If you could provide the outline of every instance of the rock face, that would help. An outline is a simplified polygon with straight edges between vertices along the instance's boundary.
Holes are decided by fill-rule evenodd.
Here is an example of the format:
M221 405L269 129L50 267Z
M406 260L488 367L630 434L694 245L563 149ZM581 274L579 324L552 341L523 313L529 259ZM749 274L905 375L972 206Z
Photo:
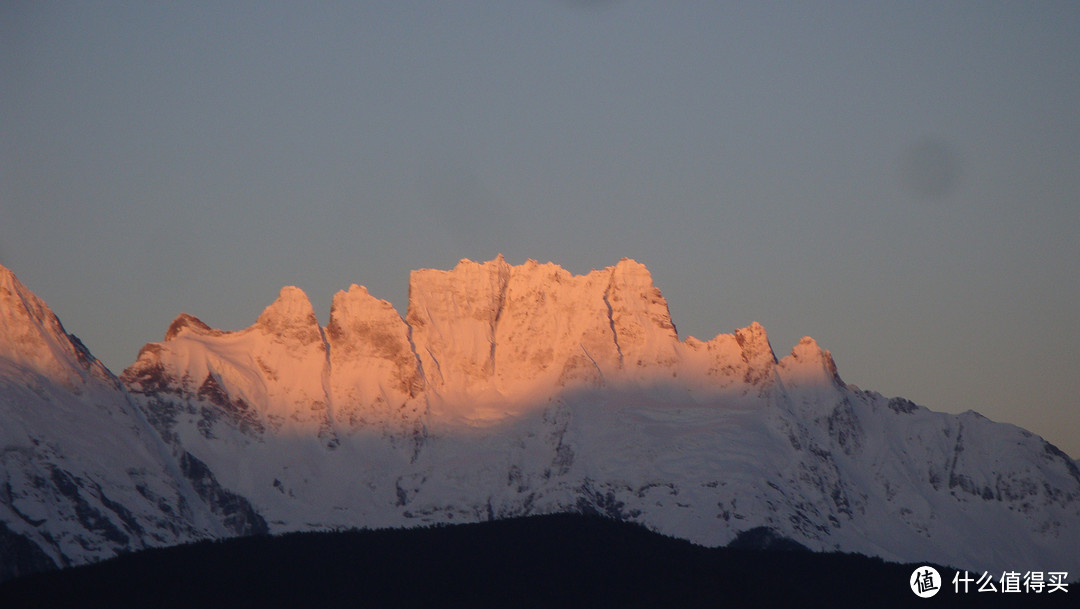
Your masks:
M186 313L173 321L162 342L148 344L118 381L73 345L54 377L100 378L110 411L123 411L157 452L162 472L155 505L190 506L175 524L175 539L257 531L261 522L272 531L467 521L557 511L601 512L707 545L727 544L746 531L786 538L815 550L846 550L910 561L929 561L995 571L1014 568L1080 571L1080 470L1064 453L1022 429L990 421L974 413L948 415L845 385L829 352L807 337L778 361L763 327L756 323L707 341L679 338L664 299L645 266L631 260L576 276L553 264L510 265L501 257L482 263L463 260L454 269L413 271L406 316L357 285L335 295L327 327L321 328L303 291L288 286L247 330L216 331ZM28 535L36 520L5 511L2 523L48 551L47 541ZM133 470L126 450L110 456L108 476ZM37 347L23 368L53 370ZM80 508L74 501L49 518L75 520ZM141 534L129 527L138 543L170 543L174 538ZM121 546L90 555L51 553L75 562L97 558ZM19 334L12 334L0 363L9 366ZM31 391L11 395L11 404L34 404ZM3 475L22 476L23 462L11 461ZM65 393L64 407L93 409ZM61 475L53 487L69 488Z
M394 431L418 431L425 402L419 398L425 387L424 375L410 341L410 329L390 303L375 299L365 288L354 285L346 292L339 292L334 296L326 333L330 355L330 369L329 396L335 419L342 428L353 431L378 427L383 435L392 435Z
M490 401L515 402L580 384L603 386L668 374L679 358L679 342L664 299L644 266L625 258L618 265L575 277L557 265L532 262L512 267L501 257L483 264L462 260L452 271L424 270L412 273L407 318L418 355L432 390L455 402L489 395Z

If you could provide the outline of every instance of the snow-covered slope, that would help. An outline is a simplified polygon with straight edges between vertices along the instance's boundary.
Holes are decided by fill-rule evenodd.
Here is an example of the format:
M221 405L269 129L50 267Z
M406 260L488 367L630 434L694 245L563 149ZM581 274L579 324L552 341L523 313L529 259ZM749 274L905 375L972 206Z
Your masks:
M1080 470L1066 455L1031 433L969 413L951 416L844 384L829 353L808 337L778 360L763 327L756 323L707 341L678 337L665 301L646 268L631 259L578 277L551 263L511 266L501 257L482 263L463 260L454 269L414 271L406 317L356 285L335 295L327 327L321 328L304 293L288 286L248 329L223 333L186 314L175 319L162 342L148 344L121 377L128 396L114 387L109 403L133 401L160 438L164 462L197 463L220 492L248 501L274 531L455 522L569 510L598 511L704 544L726 544L741 532L764 526L814 549L855 551L906 561L934 561L971 569L1080 570Z
M725 544L741 531L765 526L813 548L856 551L902 560L931 560L973 568L1080 568L1080 474L1072 461L1038 437L1016 427L991 422L974 413L947 415L845 385L829 353L806 337L779 361L759 323L706 341L678 338L663 297L645 267L631 259L578 277L551 263L511 266L501 257L482 263L463 260L452 270L414 271L406 318L356 285L335 297L329 326L321 333L300 291L288 287L250 329L224 334L181 315L163 342L149 345L122 377L165 436L208 463L224 485L251 499L276 530L457 521L566 510L598 510L705 544Z
M389 303L372 298L363 287L354 286L334 296L329 327L320 329L306 295L296 287L286 287L250 328L235 332L216 331L186 313L172 322L163 342L147 345L122 377L164 439L178 450L189 452L207 463L223 485L252 501L261 514L278 529L361 525L355 514L370 502L370 484L361 479L383 469L395 472L412 461L425 435L423 416L426 406L423 376L409 340L409 328Z
M121 552L209 537L248 533L265 526L255 514L226 514L205 503L203 495L229 495L214 483L207 469L189 454L173 455L129 400L121 384L75 337L67 333L56 316L8 270L0 266L0 519L0 533L20 549L0 556L0 578L54 564L65 565L110 557Z

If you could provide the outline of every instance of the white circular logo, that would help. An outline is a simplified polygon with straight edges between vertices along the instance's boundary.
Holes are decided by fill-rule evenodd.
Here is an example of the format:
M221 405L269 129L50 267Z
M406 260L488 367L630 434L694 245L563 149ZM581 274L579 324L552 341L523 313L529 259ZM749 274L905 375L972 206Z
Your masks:
M922 598L928 598L933 596L940 590L942 582L941 577L937 570L929 566L922 566L915 569L910 578L909 583L912 591L918 596Z

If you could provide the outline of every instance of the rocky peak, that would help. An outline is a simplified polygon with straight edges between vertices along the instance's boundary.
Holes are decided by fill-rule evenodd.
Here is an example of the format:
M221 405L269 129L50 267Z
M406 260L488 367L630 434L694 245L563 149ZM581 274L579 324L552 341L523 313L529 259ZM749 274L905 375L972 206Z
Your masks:
M605 374L614 373L621 361L605 296L611 285L611 268L582 275L573 275L558 265L531 261L513 268L502 301L502 309L497 318L493 355L497 382L504 393L515 394L537 386L556 387L578 382L600 382Z
M78 338L67 333L59 319L45 303L27 287L6 267L0 266L0 358L7 359L15 363L31 366L41 372L47 372L53 378L67 384L84 382L83 375L88 372L104 381L115 384L115 378L89 351Z
M389 302L375 298L362 286L352 285L348 291L339 291L334 297L326 333L331 364L330 383L330 397L336 408L338 421L354 428L371 425L382 425L401 419L403 403L420 392L424 384L417 357L412 348L409 327Z
M463 258L451 271L428 269L414 271L410 274L408 311L406 316L427 379L438 387L449 384L462 389L466 386L474 387L490 378L494 368L495 326L499 318L511 272L510 266L500 254L495 260L480 263Z
M391 317L403 322L391 303L376 298L370 294L366 287L352 284L347 291L343 290L337 292L333 298L330 311L330 321L327 327L328 335L340 335L348 328L357 323L366 323L373 320L384 320Z
M676 360L677 331L672 321L666 300L653 282L652 276L645 266L629 258L623 258L611 271L611 282L605 297L617 343L626 366L644 367L653 364L669 364Z
M735 338L742 351L743 361L765 364L775 364L777 361L764 327L758 322L754 321L750 325L735 332Z
M45 303L23 285L11 271L0 265L0 337L4 345L19 343L25 344L45 330L55 333L62 331L59 321Z
M312 305L304 292L299 288L292 286L285 286L280 291L278 298L261 313L256 322L256 326L265 332L283 339L299 341L303 345L308 345L322 340L321 332Z
M221 332L212 328L196 317L186 313L181 313L170 325L163 340L167 341L172 340L182 332L186 330L202 335L209 334L211 335L220 334Z
M789 355L780 360L779 366L784 383L790 386L819 385L826 386L830 385L843 386L834 361L829 351L822 349L814 339L808 336L802 338Z
M7 292L13 292L17 285L21 285L13 272L5 266L0 265L0 293Z
M389 302L375 298L364 287L353 284L348 291L339 291L333 298L330 315L330 322L327 328L327 337L331 347L331 356L336 361L343 360L347 356L360 355L372 357L385 357L389 359L411 361L415 364L408 341L409 328Z
M734 336L736 343L741 351L740 358L746 365L745 382L750 385L761 386L768 385L774 373L777 361L764 327L754 320L751 325L736 331Z
M469 393L494 385L507 398L539 383L561 385L586 381L599 382L624 374L620 371L672 365L678 358L678 339L666 302L645 266L625 257L617 265L577 276L552 263L540 264L533 260L513 267L501 256L484 264L462 259L451 271L421 270L410 276L410 299L407 318L424 372L438 390L452 386Z

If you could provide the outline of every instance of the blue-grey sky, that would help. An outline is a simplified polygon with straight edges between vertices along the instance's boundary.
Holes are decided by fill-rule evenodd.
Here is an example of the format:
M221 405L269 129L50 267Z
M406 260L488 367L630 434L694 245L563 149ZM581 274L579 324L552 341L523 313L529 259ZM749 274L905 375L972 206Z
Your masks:
M708 338L760 320L781 357L805 334L832 351L845 381L945 411L977 410L991 418L1027 427L1080 458L1080 2L685 2L534 0L398 2L0 2L0 256L115 373L132 363L141 344L161 339L170 320L184 310L223 330L247 327L286 283L304 288L325 325L332 294L355 281L404 310L411 268L451 268L459 258L554 261L579 274L629 256L646 264L667 298L681 336Z

